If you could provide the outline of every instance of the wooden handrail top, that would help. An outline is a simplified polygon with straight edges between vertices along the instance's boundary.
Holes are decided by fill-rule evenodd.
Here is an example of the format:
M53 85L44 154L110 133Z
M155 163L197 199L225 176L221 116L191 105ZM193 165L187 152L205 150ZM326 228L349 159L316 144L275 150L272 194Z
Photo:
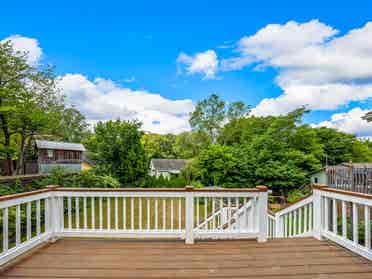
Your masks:
M252 192L266 192L261 188L227 188L219 189L197 188L188 187L184 188L75 188L59 187L54 189L55 191L78 192L215 192L229 193Z
M39 194L53 191L54 188L46 188L42 189L33 191L20 193L8 195L0 196L0 202L9 200L21 198L25 197Z
M255 188L228 188L218 189L198 188L194 188L189 186L185 188L77 188L59 187L55 185L51 185L39 190L8 195L0 196L0 202L29 196L36 195L42 193L57 191L60 192L143 192L141 193L150 192L202 192L209 193L207 192L220 193L235 193L258 192L266 192L268 187L262 186L258 186Z
M365 199L369 199L372 200L372 195L363 193L349 191L345 190L337 189L329 187L326 185L313 185L313 189L317 189L317 190L329 192L352 196Z

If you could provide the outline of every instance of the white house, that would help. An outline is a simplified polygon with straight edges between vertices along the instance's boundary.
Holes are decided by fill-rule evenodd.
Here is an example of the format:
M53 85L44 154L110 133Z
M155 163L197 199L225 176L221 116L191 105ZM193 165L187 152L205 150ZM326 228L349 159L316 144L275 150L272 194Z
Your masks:
M179 159L152 159L150 163L150 170L149 172L151 176L155 176L158 177L162 175L164 177L169 178L172 174L176 175L180 173L186 166L187 160Z

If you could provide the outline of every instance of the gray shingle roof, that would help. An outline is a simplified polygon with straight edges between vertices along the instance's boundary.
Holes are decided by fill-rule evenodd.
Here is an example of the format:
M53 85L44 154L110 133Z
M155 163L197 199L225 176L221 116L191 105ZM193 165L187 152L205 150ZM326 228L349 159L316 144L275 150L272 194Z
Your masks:
M78 143L58 142L54 141L40 140L35 140L37 148L42 149L64 150L77 151L86 151L85 147L82 144Z
M184 169L186 166L187 160L179 159L153 159L152 158L151 163L156 170L161 171L178 171Z

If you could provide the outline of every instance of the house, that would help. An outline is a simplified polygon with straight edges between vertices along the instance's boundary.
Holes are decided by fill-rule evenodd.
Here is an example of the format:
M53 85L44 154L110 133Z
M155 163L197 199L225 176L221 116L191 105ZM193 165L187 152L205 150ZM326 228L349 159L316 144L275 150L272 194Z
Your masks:
M53 168L57 167L61 167L70 172L77 172L83 170L83 153L86 151L83 145L78 143L73 143L52 141L40 140L35 140L35 146L38 157L37 161L38 171L40 173L49 173Z
M372 172L372 163L355 163L351 162L347 163L345 162L338 165L332 166L323 167L323 168L310 174L310 184L329 184L332 177L336 175L340 178L348 179L349 175L362 172Z
M326 169L325 167L320 170L313 172L310 175L310 184L327 184L327 178Z
M150 163L150 169L149 173L151 176L155 176L157 177L162 176L166 178L170 178L172 176L170 175L175 175L179 174L182 170L186 168L187 160L181 159L152 159Z

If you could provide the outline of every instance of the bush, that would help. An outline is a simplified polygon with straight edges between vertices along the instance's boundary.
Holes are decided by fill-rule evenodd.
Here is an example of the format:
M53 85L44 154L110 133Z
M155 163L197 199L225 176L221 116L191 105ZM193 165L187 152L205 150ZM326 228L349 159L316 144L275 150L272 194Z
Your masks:
M80 173L70 174L63 173L61 170L57 170L52 173L50 177L45 178L35 183L43 187L49 185L59 185L65 187L71 187L94 188L116 188L120 187L120 183L114 178L110 176L104 175L97 175L93 170L85 171Z
M300 191L301 190L296 189L289 192L287 199L288 202L290 203L294 203L303 198L304 196L305 198L305 194Z

